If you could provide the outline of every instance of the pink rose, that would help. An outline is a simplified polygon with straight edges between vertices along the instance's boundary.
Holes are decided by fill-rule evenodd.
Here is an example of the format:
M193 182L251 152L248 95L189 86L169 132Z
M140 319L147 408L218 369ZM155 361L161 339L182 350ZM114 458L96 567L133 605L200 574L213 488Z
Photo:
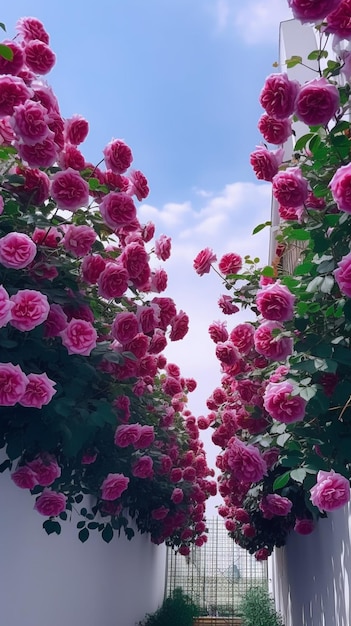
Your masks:
M48 378L47 373L39 374L31 373L27 375L28 381L24 395L20 398L20 403L22 406L40 408L44 405L47 405L51 400L56 391L54 388L55 382Z
M96 239L97 235L95 231L92 227L85 225L79 225L69 224L62 241L65 249L70 252L76 257L82 257L89 253Z
M171 331L169 337L171 341L177 341L183 339L187 333L189 329L189 317L184 311L180 310L171 320L170 324L171 326Z
M271 553L271 551L266 548L261 548L255 552L254 555L256 560L258 561L262 561L267 560Z
M258 123L258 128L266 142L276 145L283 145L292 134L292 125L291 118L283 119L276 119L266 114L263 114L260 119Z
M143 200L147 197L149 193L149 189L147 180L143 173L139 170L135 170L130 173L130 180L132 184L131 193L135 195L139 201Z
M142 333L137 333L132 340L125 343L123 347L124 351L131 352L139 359L145 356L148 350L150 339L149 337Z
M18 138L26 144L31 145L44 141L51 132L47 123L47 110L39 103L34 102L31 100L27 100L26 102L15 107L13 116L11 121L15 132Z
M321 510L329 512L342 507L350 501L350 484L348 479L332 470L330 472L321 470L317 473L317 483L310 489L312 504Z
M104 149L103 152L107 169L108 169L117 174L122 174L128 169L132 162L133 158L131 149L120 139L116 139L111 141Z
M211 268L211 264L217 260L217 256L214 254L213 250L209 248L204 248L206 249L201 250L196 257L193 262L193 266L198 275L202 276L206 273L209 273Z
M162 330L166 330L171 321L177 313L176 308L174 301L170 298L166 297L153 297L152 304L159 306L159 321L158 325Z
M81 461L82 465L90 465L94 463L96 461L97 457L97 453L94 453L88 452L84 454L83 455Z
M31 94L29 89L21 78L15 76L3 75L0 78L0 118L3 118L9 115L12 115L14 111L14 107L24 103L29 98Z
M47 44L49 43L49 36L44 27L41 21L36 18L32 17L23 17L18 20L16 24L16 28L21 35L24 41L28 42L34 39L42 41Z
M299 88L299 83L296 81L291 81L286 73L276 73L267 77L263 88L260 95L260 102L262 106L266 111L268 115L277 119L282 119L287 118L294 113L295 103Z
M71 168L66 169L68 170L58 172L53 176L51 186L51 194L59 209L68 210L73 212L80 208L88 205L89 201L89 187L87 182L83 179L79 173Z
M171 251L171 237L169 237L165 235L161 235L155 242L155 253L158 259L165 261L170 257Z
M141 430L142 426L138 423L132 424L123 424L117 427L114 438L114 442L117 447L123 448L136 444L138 440L141 435Z
M339 92L336 86L331 84L325 77L312 80L302 86L297 97L295 108L295 113L298 118L306 124L310 126L323 125L327 125L338 109L340 104Z
M281 496L277 494L269 494L260 501L259 507L263 514L263 518L270 519L274 516L285 516L289 514L291 510L292 506L292 502L287 498Z
M163 381L162 386L163 391L168 395L172 396L172 397L180 393L182 393L182 387L180 382L178 378L175 378L171 376L167 376L165 380Z
M276 283L267 286L263 289L259 290L256 297L256 305L259 311L266 320L275 320L280 322L284 322L292 319L295 297L289 290L287 287L276 282Z
M223 363L230 366L236 364L240 359L240 355L234 344L229 340L225 342L219 342L217 343L215 352L218 359Z
M164 507L166 506L162 506L155 509L154 508L151 512L151 515L152 519L159 520L161 520L168 516L169 511L169 508Z
M47 296L38 291L26 289L17 292L11 299L13 306L11 313L11 325L21 331L29 331L41 324L47 319L50 308L48 301Z
M51 71L56 61L56 56L45 42L38 40L32 40L27 42L24 49L25 55L25 61L28 68L36 74L44 75Z
M85 169L85 159L83 155L77 147L70 144L66 143L63 149L60 153L57 160L60 167L65 170L66 169L71 168L78 171Z
M334 34L337 38L349 40L351 35L350 12L350 4L349 0L334 0L333 2L330 0L328 4L332 7L325 13L327 25L325 31L328 34Z
M351 213L351 162L349 164L339 167L330 182L329 185L334 199L337 204L339 209L348 213Z
M143 245L138 242L131 242L126 245L120 258L121 263L123 264L127 271L131 279L139 278L137 277L142 274L145 269L148 265L149 258L147 253Z
M239 311L239 307L233 303L232 298L231 296L227 295L222 295L218 300L218 304L220 308L224 314L229 315L237 313Z
M266 388L264 395L264 407L269 414L275 419L281 422L289 424L294 422L303 420L307 402L301 397L297 395L292 395L294 388L290 382L286 381L281 381L283 382L269 383Z
M283 149L281 148L274 151L269 150L263 146L259 146L255 151L250 154L250 163L258 180L272 181L273 177L278 173L278 169L282 162L283 158Z
M128 288L128 283L129 275L127 269L119 262L117 263L107 263L106 267L100 274L98 280L98 292L100 296L107 299L118 298L124 295Z
M11 319L11 311L14 304L10 299L8 293L1 284L0 287L0 327L6 326Z
M229 336L226 326L226 322L214 321L209 327L208 331L211 338L215 343L223 342L227 341L227 340Z
M15 138L12 127L10 123L10 117L4 117L6 118L0 120L0 145L6 146L10 146L12 142ZM1 95L0 97L0 102L1 100ZM1 82L1 78L0 76L0 80ZM0 117L1 118L1 114Z
M0 263L7 268L18 269L22 269L28 266L35 258L37 250L36 246L30 237L23 233L11 232L0 239Z
M138 334L139 328L138 320L135 314L131 312L122 312L117 314L111 328L111 332L114 338L122 344L124 344L130 341Z
M316 22L321 21L332 11L337 7L341 0L318 0L318 2L315 0L288 0L289 6L292 10L294 17L303 23Z
M251 351L254 346L254 336L255 330L253 326L249 323L238 324L231 332L230 335L230 340L242 355L247 355Z
M277 201L283 206L296 208L304 204L308 194L308 185L307 181L303 176L299 167L288 167L285 171L281 171L276 174L273 179L273 194Z
M37 484L38 486L38 481L36 473L27 466L20 466L11 474L11 478L17 486L23 489L33 489Z
M24 63L24 56L22 47L14 41L8 40L4 40L0 43L6 46L11 49L13 55L11 60L8 60L1 56L0 59L0 74L2 75L9 74L16 75L20 72L23 67Z
M67 497L63 494L48 490L45 490L37 499L34 508L38 513L44 516L51 517L56 517L65 510Z
M297 212L300 207L296 208L292 207L285 207L279 206L278 210L280 218L283 220L288 221L298 221L298 212Z
M235 520L236 520L242 523L249 523L250 519L249 513L244 509L239 507L240 508L236 508L234 514Z
M113 230L115 230L131 223L136 219L136 208L132 198L127 193L121 192L111 192L105 196L100 204L99 209L105 223Z
M152 478L154 474L153 467L153 462L150 456L144 455L138 459L136 463L132 467L132 473L134 477L145 479L148 478Z
M45 331L44 333L45 337L54 337L59 336L60 332L66 328L67 324L67 317L63 310L61 306L57 304L52 304L49 311L48 316L45 322Z
M334 275L336 282L337 282L341 292L347 296L351 298L351 252L339 260L338 266L336 270L334 270Z
M106 266L106 261L101 255L97 254L88 254L82 261L81 268L82 276L84 281L90 284L96 284L101 274Z
M314 195L313 192L309 191L305 204L307 208L311 208L315 210L322 210L326 208L326 201L325 199L321 197L319 198Z
M138 308L136 314L138 321L140 329L145 333L152 333L155 329L158 323L159 318L157 309L157 305L151 306L143 305Z
M258 449L254 445L244 443L234 436L232 443L228 446L227 453L227 462L230 469L232 470L235 480L242 481L246 483L254 483L260 481L267 472L267 466Z
M257 329L254 334L254 342L255 348L258 353L271 360L284 361L288 356L292 354L293 348L293 340L288 337L273 336L273 331L278 330L283 330L283 327L279 322L269 321L262 324Z
M122 494L128 487L129 482L129 478L120 473L110 473L103 482L101 486L102 496L101 496L103 500L112 501L118 499Z
M75 146L76 146L83 142L86 138L88 134L89 130L89 125L87 120L80 115L74 115L70 118L65 120L65 129L64 133L66 142Z
M265 461L269 470L270 469L275 465L280 455L280 451L277 447L273 447L266 450L262 453L262 456Z
M53 166L57 158L57 146L51 136L49 136L41 142L31 145L16 143L16 145L20 158L26 162L31 167L36 168L40 167L47 168Z
M184 498L184 493L182 489L180 488L174 488L171 495L171 500L174 504L178 504L182 502Z
M95 329L91 323L83 319L75 319L73 318L67 325L65 329L59 333L63 344L67 349L69 354L79 354L85 356L89 356L92 350L96 347L97 333Z
M242 525L241 531L245 538L252 538L256 536L256 531L255 527L248 523Z
M221 258L218 264L219 271L226 276L230 274L239 274L242 268L242 259L240 255L235 253L225 253Z
M297 517L294 527L295 532L302 535L307 535L311 534L314 530L315 528L315 524L313 520L313 519L308 518L304 518L298 519Z
M22 189L32 204L42 205L44 201L48 199L49 195L50 182L46 173L40 170L32 168L21 168L18 173L22 176L24 176L25 181ZM55 227L51 227L49 232L58 232Z
M149 347L149 353L152 354L158 354L164 350L167 345L167 339L163 331L159 330L156 330L153 335L152 334L151 341Z
M21 369L19 365L14 365L11 363L0 363L0 406L14 406L21 399L25 392L28 379Z
M61 476L61 468L58 464L55 458L49 455L45 455L42 457L38 457L29 463L28 462L28 467L34 472L37 478L38 484L42 486L49 486L53 484L55 480Z

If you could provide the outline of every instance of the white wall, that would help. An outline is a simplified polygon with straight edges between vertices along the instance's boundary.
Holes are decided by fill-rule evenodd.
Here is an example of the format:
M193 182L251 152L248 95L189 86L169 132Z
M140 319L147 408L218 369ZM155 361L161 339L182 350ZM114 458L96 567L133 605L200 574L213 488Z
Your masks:
M75 523L63 522L61 535L46 535L41 523L46 519L33 510L34 498L27 492L15 486L7 473L0 475L1 512L0 518L0 626L133 626L148 613L153 612L162 601L164 593L166 549L152 544L147 536L136 535L130 543L122 535L106 545L100 535L93 532L87 542L83 544L79 541Z

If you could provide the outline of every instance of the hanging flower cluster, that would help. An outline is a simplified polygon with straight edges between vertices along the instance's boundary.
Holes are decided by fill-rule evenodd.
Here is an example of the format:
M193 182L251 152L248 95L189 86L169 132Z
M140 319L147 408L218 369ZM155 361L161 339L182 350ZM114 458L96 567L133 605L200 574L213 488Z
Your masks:
M196 389L195 379L183 377L177 364L168 362L163 352L169 342L184 339L190 322L185 312L178 310L172 298L162 295L167 286L167 273L161 265L171 254L171 238L163 234L156 239L154 223L140 224L135 202L148 197L148 182L142 171L130 169L134 158L128 144L115 138L103 149L103 167L87 162L80 148L89 131L89 124L80 114L64 120L56 96L44 78L56 62L47 33L39 20L29 17L18 21L16 40L2 42L0 50L0 445L6 455L0 471L10 469L13 483L35 495L35 510L47 518L43 524L47 533L61 533L60 521L78 513L79 539L84 542L95 528L106 542L123 529L129 539L134 534L130 519L140 532L149 532L154 543L166 542L186 554L192 542L199 546L206 541L205 500L217 490L212 471L208 467L195 418L186 407L188 393Z
M221 384L207 400L208 414L197 421L200 428L214 427L212 440L222 449L216 460L220 472L218 488L225 502L218 509L232 537L260 560L267 558L275 546L283 546L290 531L306 534L312 532L319 517L343 506L350 501L351 447L351 245L350 224L351 202L350 124L348 117L350 106L350 0L333 0L322 2L289 0L294 16L303 22L315 22L319 47L303 59L297 55L286 61L287 67L311 63L317 77L302 85L282 71L268 77L259 96L264 112L257 125L266 142L280 147L272 150L265 144L255 150L249 158L257 178L272 182L272 192L281 220L276 239L276 253L271 266L258 268L259 259L241 258L235 253L224 255L215 268L216 255L209 247L200 252L194 262L194 269L201 277L213 267L231 293L220 298L219 306L227 316L247 307L251 311L250 321L230 327L225 320L212 323L209 330L223 374ZM306 133L295 141L292 158L284 160L284 150L281 146L291 135L297 120L307 125ZM332 34L335 56L330 60L326 47ZM256 227L254 234L266 226L269 222Z

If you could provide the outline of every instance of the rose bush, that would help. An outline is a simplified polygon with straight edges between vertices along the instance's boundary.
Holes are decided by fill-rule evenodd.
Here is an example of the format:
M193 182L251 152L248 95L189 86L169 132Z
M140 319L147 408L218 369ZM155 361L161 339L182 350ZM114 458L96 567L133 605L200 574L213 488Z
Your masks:
M64 120L56 96L41 76L50 71L56 58L50 47L49 37L40 21L31 17L18 20L16 42L4 40L0 53L0 107L0 444L5 456L0 471L10 470L13 482L21 489L29 489L35 499L35 510L47 518L43 525L48 534L61 532L60 522L78 515L77 526L82 543L95 529L106 542L123 529L129 539L135 534L130 521L141 532L148 532L155 543L165 542L186 553L191 543L201 544L206 540L205 501L216 489L193 416L187 408L187 395L197 386L193 378L184 378L178 365L169 363L163 352L169 342L182 339L188 331L189 318L164 292L168 281L165 269L153 269L153 260L167 261L171 252L171 239L164 234L154 241L155 225L139 223L136 202L148 196L148 182L141 170L130 170L134 155L127 144L115 138L102 150L106 169L87 163L77 146L85 140L90 124L79 114Z

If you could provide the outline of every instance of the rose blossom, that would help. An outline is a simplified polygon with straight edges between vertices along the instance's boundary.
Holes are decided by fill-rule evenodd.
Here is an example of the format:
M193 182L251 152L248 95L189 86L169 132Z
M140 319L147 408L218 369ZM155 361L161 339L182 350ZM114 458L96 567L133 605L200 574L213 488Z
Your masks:
M277 119L282 119L287 118L294 113L295 103L299 88L299 83L296 81L291 81L286 73L276 73L267 77L263 88L260 95L260 102L262 106L266 111L268 115Z
M284 152L282 148L272 151L269 150L263 146L258 146L256 150L250 154L250 163L258 180L272 181L273 177L278 173L278 169L282 162Z
M147 197L149 193L149 189L147 179L141 171L137 170L130 171L130 179L132 186L131 193L135 195L139 201L143 200Z
M40 167L47 168L53 166L57 158L57 146L51 136L50 134L46 139L41 142L31 145L20 143L15 144L20 157L31 167L36 168Z
M217 260L216 254L214 254L213 250L209 248L204 248L206 249L201 250L196 257L193 262L193 266L196 272L199 276L203 276L205 273L209 273L211 268L211 264Z
M182 489L180 488L174 488L171 495L171 499L174 504L178 504L182 502L184 498L184 493Z
M85 169L85 159L83 155L77 147L70 144L66 143L64 147L61 151L59 155L57 160L59 165L62 169L66 169L71 168L78 171Z
M139 277L148 268L148 264L149 258L144 246L137 242L131 242L126 245L124 249L120 258L121 263L123 264L129 274L130 278L135 279Z
M189 329L189 317L184 311L180 310L171 320L170 325L171 325L171 329L169 337L171 341L177 341L183 339L187 333Z
M28 462L28 467L36 474L37 480L39 485L44 486L49 486L53 484L55 480L61 476L61 468L54 457L50 455L43 455L43 457L39 456L29 463Z
M39 75L47 74L53 67L56 60L56 56L52 50L43 41L37 40L32 40L26 43L24 50L25 56L25 61L28 68L36 74L41 74Z
M11 122L17 137L22 140L25 144L32 145L44 141L51 132L47 124L47 111L41 104L28 99L26 102L15 107Z
M351 213L351 162L349 164L339 167L330 182L329 185L334 199L337 204L339 209L348 213Z
M81 268L82 276L84 281L90 284L96 284L101 274L106 266L106 260L99 254L89 254L82 259Z
M218 359L223 363L230 366L236 364L240 360L240 356L238 351L235 346L230 340L223 342L219 342L216 344L216 348L215 352Z
M97 453L95 452L85 452L87 453L83 454L81 461L82 465L88 465L92 464L96 461L97 457Z
M342 0L338 2L335 0L333 4L332 10L328 11L328 14L326 19L327 25L325 31L328 34L333 34L339 39L345 39L349 40L351 35L350 12L350 0Z
M171 251L171 237L169 237L165 235L161 235L155 242L155 253L158 259L165 261L170 257Z
M335 114L340 104L339 92L336 86L331 84L325 77L309 81L302 86L297 97L295 108L295 113L298 118L306 124L310 126L322 125L326 125Z
M307 181L303 176L299 167L288 167L285 171L281 171L276 174L273 179L273 194L277 201L283 206L294 207L298 207L304 204L308 194L308 185Z
M76 146L83 142L86 138L88 134L89 130L89 125L87 120L80 115L75 114L70 118L65 120L65 126L64 133L66 141L74 146Z
M46 337L55 337L59 335L61 331L63 331L67 325L67 317L63 310L61 306L57 304L51 304L47 319L45 320L44 327L45 328L44 335Z
M223 342L227 341L227 340L229 336L226 326L226 322L216 321L214 321L209 327L208 331L211 338L215 343Z
M0 78L0 119L13 114L14 107L24 103L30 96L31 92L22 79L16 76L2 75Z
M103 482L101 486L102 495L101 496L103 500L112 501L118 499L122 494L128 487L129 482L129 478L120 473L109 473Z
M5 327L11 319L11 310L14 305L15 304L11 301L7 292L1 284L0 286L0 327Z
M34 508L39 514L49 517L56 517L65 510L66 506L66 502L67 498L64 494L48 490L45 490L37 499Z
M39 374L31 373L27 375L28 383L24 394L19 401L22 406L40 408L44 405L47 405L51 400L56 391L54 388L55 382L48 378L46 373Z
M303 420L307 402L301 397L297 395L291 395L295 388L291 383L287 381L275 383L269 383L265 389L264 398L264 407L269 414L275 419L281 422L288 424L294 422Z
M130 341L138 334L139 328L138 320L135 314L131 312L122 312L117 314L111 328L111 332L113 337L122 344L124 344Z
M229 315L237 313L239 311L239 307L233 303L232 298L231 296L227 295L222 295L218 300L218 304L220 309L221 309L224 314Z
M295 300L295 296L291 293L287 287L277 282L267 286L263 289L259 290L256 297L256 305L259 311L266 320L275 320L280 322L284 322L293 319L293 309Z
M315 524L313 520L314 519L306 518L297 518L294 527L295 532L302 535L307 535L311 534L314 530L315 528Z
M153 426L146 425L142 425L140 429L140 432L139 437L134 446L136 449L140 449L149 447L153 443L155 439L155 435L154 428Z
M292 506L292 502L287 498L281 496L277 494L269 494L260 501L259 507L263 514L263 518L270 519L274 516L285 516L289 514L291 510Z
M297 208L291 207L287 207L279 206L278 209L279 215L282 220L291 221L298 221L298 217Z
M128 225L134 221L136 217L136 208L132 198L127 193L121 192L111 192L105 196L100 204L99 209L104 221L113 231L123 226Z
M10 60L6 59L2 56L0 56L0 74L2 75L9 74L16 75L20 72L23 67L24 63L24 56L22 47L14 41L8 40L4 40L0 43L11 49L12 53L12 59Z
M267 560L271 553L271 551L266 548L261 548L255 552L254 555L257 561L262 561Z
M33 489L37 484L38 486L38 481L36 473L31 469L27 466L20 466L11 474L11 478L18 487L24 489Z
M81 257L87 254L91 251L91 248L95 241L97 236L95 231L92 227L85 225L79 225L69 224L62 241L65 249L70 252L76 257Z
M116 139L111 141L104 149L103 152L107 169L109 169L113 172L117 174L123 174L129 167L133 159L132 152L130 148L120 139Z
M293 347L293 340L289 337L285 337L273 336L273 331L278 330L283 330L283 327L279 322L269 321L260 325L256 330L254 334L254 344L257 352L270 360L283 361L292 353Z
M144 479L145 478L152 478L154 473L153 468L153 462L150 456L144 455L138 459L136 463L132 467L132 472L133 476Z
M100 274L98 280L98 292L100 296L107 299L118 298L124 295L128 288L128 283L129 275L125 267L119 262L115 263L107 263L106 267Z
M59 209L68 210L73 212L82 207L88 205L89 201L89 187L87 182L83 179L79 173L71 168L64 171L60 171L53 175L51 186L51 194Z
M166 506L162 506L155 509L154 508L151 512L151 515L152 519L159 520L161 520L165 518L169 512L169 508L164 507Z
M152 305L157 305L159 308L159 320L158 327L162 329L162 330L166 330L171 321L177 313L176 308L174 301L170 298L166 297L154 297L152 301Z
M24 41L28 42L34 39L42 41L47 44L49 43L49 36L44 27L41 21L36 18L32 17L21 17L16 24L16 28L21 35Z
M11 300L14 304L11 313L11 325L21 331L29 331L41 324L47 319L50 308L48 301L47 296L36 290L25 289L23 290L19 290L15 295L11 296Z
M19 175L24 176L25 181L23 187L16 188L26 193L26 194L32 204L42 205L44 201L48 199L49 195L50 182L46 173L40 170L33 168L22 168L18 170ZM51 227L49 231L58 232L55 227Z
M249 323L243 323L238 325L231 331L230 336L231 341L239 351L241 355L246 355L250 352L254 345L254 336L255 330L253 326Z
M96 348L97 332L90 322L82 319L72 319L67 325L65 329L60 332L63 345L67 348L69 354L79 354L85 356L89 356L93 348Z
M128 447L130 445L136 444L138 440L141 435L141 430L142 426L138 423L132 424L125 424L118 426L115 432L114 441L115 445L122 448Z
M7 268L18 269L22 269L28 266L33 260L36 255L37 249L35 244L29 236L23 233L11 232L0 239L0 263Z
M339 261L337 269L334 270L334 275L336 282L337 282L341 292L347 296L351 298L351 252Z
M341 0L318 0L316 3L316 0L288 0L289 6L292 10L295 19L297 19L302 23L316 22L322 20L332 11L337 7Z
M0 406L14 406L21 398L24 394L28 380L26 376L21 369L19 365L14 365L11 363L0 363Z
M312 504L321 510L329 512L342 507L350 501L350 484L348 479L333 470L329 471L320 470L317 475L317 483L310 489Z
M292 134L292 125L291 118L283 119L276 119L266 114L263 114L260 119L258 123L258 128L264 139L269 143L276 145L283 145Z
M248 483L255 483L262 479L267 472L267 466L258 449L254 445L244 443L234 436L232 443L228 446L227 453L227 458L228 466L232 471L236 480Z
M271 469L275 464L277 461L280 455L280 451L277 447L273 447L266 450L262 453L262 457L263 457L267 465L268 469Z

